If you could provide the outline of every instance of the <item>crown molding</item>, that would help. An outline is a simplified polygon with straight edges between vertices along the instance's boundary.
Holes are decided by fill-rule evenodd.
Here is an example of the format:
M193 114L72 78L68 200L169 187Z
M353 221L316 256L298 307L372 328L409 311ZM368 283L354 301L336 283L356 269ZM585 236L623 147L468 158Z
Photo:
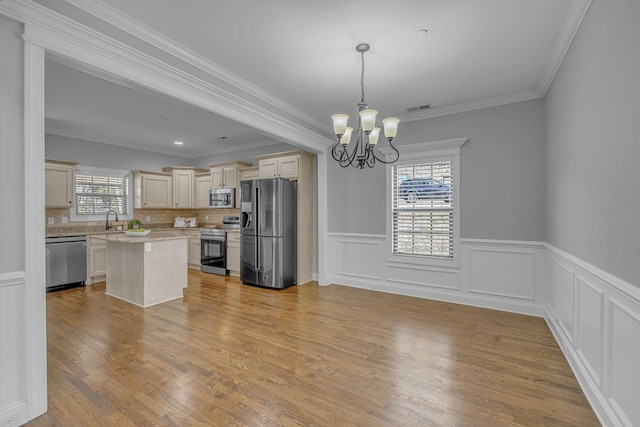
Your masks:
M398 116L403 122L420 120L454 114L530 100L541 98L545 96L566 55L588 9L592 0L573 0L544 70L537 89L503 96L444 107L399 114Z
M539 86L539 91L545 96L553 81L565 57L590 6L592 0L573 0L570 7L549 59L542 76Z
M402 122L406 122L426 119L454 114L476 110L535 99L541 98L545 95L536 89L531 91L523 92L516 94L507 95L488 99L432 109L422 110L414 112L396 115Z
M326 130L326 124L308 115L288 104L278 98L171 40L154 30L123 14L101 0L88 2L83 0L63 0L70 4L146 42L163 51L168 53L248 94L321 130ZM420 120L465 112L541 98L545 96L587 12L592 0L573 0L540 81L537 89L498 97L449 106L401 114L397 116L404 122ZM43 19L33 19L34 9L37 9L37 14L46 16L44 21L60 19L57 13L27 0L1 0L0 5L0 12L23 22L37 23ZM285 119L263 108L256 106L245 101L245 108L254 108L257 115L259 111L267 116L275 117L279 120L285 120L290 127L304 129L318 137L318 134ZM258 118L244 122L232 116L225 116L265 131L269 134L278 135L273 129L268 130L256 126ZM313 147L317 151L324 151L334 143L331 139L322 138L323 142ZM81 26L75 22L63 17L66 25ZM286 142L308 141L308 139L293 138ZM234 96L225 92L220 95ZM97 34L94 30L86 29ZM209 83L201 82L212 87ZM217 111L212 112L225 115Z
M258 99L319 129L329 131L327 124L300 110L267 91L244 79L186 47L127 15L101 0L86 1L82 0L64 0L64 1L120 30L129 34L168 54L175 57L236 88Z

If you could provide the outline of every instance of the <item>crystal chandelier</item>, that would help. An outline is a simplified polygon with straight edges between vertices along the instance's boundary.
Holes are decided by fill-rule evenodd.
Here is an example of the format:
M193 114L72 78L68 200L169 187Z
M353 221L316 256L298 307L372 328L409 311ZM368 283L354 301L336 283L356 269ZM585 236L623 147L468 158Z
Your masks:
M379 138L380 128L375 126L377 110L369 109L365 101L364 84L364 72L365 66L364 55L370 48L370 44L362 43L356 46L356 51L361 53L361 99L358 104L359 114L358 123L354 141L352 141L353 128L346 126L349 116L345 114L336 114L332 116L334 131L339 141L332 148L332 156L343 167L351 166L362 169L368 167L372 168L377 161L385 164L393 163L399 159L399 151L390 143L397 134L399 119L395 118L386 118L382 121L385 135L389 143L388 157L376 146Z

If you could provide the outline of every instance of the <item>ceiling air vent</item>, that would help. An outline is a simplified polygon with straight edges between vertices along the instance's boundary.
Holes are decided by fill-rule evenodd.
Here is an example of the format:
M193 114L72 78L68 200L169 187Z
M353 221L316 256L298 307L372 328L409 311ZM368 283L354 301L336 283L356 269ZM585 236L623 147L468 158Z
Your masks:
M408 112L412 112L421 110L430 109L431 108L430 104L424 104L426 105L422 105L413 107L406 108Z

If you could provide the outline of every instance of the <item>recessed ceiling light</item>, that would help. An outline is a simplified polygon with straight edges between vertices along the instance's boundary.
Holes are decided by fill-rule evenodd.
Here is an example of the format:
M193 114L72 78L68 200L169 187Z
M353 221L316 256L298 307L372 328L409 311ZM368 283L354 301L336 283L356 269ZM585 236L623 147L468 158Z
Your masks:
M174 141L174 144L177 145L183 145L183 142L179 141Z

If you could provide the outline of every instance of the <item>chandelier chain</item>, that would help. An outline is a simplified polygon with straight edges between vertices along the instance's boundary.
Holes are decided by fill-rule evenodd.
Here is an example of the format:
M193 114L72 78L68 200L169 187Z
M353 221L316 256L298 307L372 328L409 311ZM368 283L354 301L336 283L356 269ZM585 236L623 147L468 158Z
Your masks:
M361 102L364 103L365 101L364 82L365 63L364 58L364 52L361 52Z

